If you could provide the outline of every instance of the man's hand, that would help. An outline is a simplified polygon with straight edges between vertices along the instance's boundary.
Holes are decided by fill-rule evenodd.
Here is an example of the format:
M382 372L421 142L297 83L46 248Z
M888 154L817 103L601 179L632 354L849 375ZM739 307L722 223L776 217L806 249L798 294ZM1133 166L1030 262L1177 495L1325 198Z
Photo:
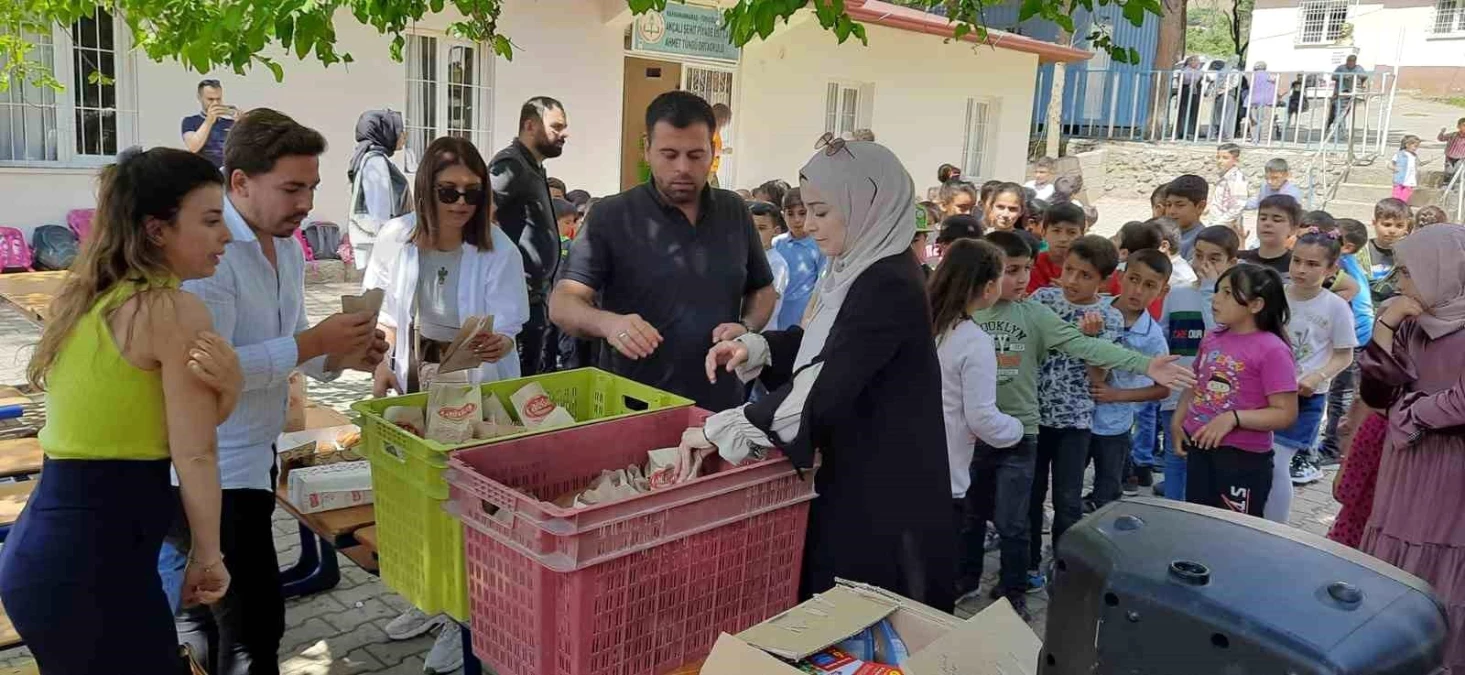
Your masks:
M1168 355L1152 358L1145 373L1157 384L1175 389L1193 388L1197 382L1195 376L1190 368L1175 362L1181 357L1177 355Z
M384 333L376 329L375 317L369 314L352 313L337 313L296 336L302 362L323 355L327 356L327 370L337 370L343 368L361 369L363 365L368 373L380 362L387 348Z
M633 360L638 360L651 356L664 340L658 330L635 313L627 315L614 315L602 331L608 343L624 356Z
M221 117L227 116L231 111L229 107L220 103L210 105L206 112L206 123L211 124Z
M710 382L716 382L718 368L723 367L729 373L734 372L738 367L746 362L748 357L748 350L746 346L736 341L726 341L717 343L708 353L705 360L706 373Z
M733 340L749 331L742 323L724 323L717 326L712 333L712 343L716 343Z
M396 382L394 374L385 361L384 361L376 367L373 373L373 385L372 396L375 398L381 398L386 396L390 390L396 389Z

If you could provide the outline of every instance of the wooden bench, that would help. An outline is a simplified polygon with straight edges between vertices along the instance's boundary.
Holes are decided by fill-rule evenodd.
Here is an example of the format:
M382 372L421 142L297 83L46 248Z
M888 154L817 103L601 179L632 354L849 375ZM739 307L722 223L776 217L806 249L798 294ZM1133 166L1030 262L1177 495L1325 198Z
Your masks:
M7 528L15 523L37 484L36 480L12 483L0 483L0 527Z
M5 649L19 645L23 642L2 607L0 607L0 649ZM4 671L0 671L0 675L4 675Z
M0 668L0 675L40 675L40 671L33 661L31 661L22 665L3 668Z
M40 443L37 438L18 438L20 439L0 440L0 478L7 478L27 476L40 472L44 458Z

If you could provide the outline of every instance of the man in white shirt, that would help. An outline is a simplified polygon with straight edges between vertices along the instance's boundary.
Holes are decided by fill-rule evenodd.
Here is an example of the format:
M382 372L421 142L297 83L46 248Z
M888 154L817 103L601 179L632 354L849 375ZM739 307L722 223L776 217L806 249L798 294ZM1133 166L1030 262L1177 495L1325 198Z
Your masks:
M310 328L304 304L304 256L293 234L313 207L313 192L320 181L318 156L326 150L323 136L275 110L257 109L243 116L234 126L223 150L228 189L224 203L224 222L232 236L214 276L183 284L208 305L216 331L229 340L237 352L245 383L233 415L218 428L219 467L223 494L221 509L221 545L232 581L228 593L216 606L183 608L176 617L181 642L190 645L206 670L215 675L278 675L278 647L284 630L284 607L271 523L275 502L275 439L284 428L290 373L297 368L319 380L333 380L344 367L371 372L388 348L373 315L337 314ZM171 594L187 562L188 532L176 529L161 553L160 571Z

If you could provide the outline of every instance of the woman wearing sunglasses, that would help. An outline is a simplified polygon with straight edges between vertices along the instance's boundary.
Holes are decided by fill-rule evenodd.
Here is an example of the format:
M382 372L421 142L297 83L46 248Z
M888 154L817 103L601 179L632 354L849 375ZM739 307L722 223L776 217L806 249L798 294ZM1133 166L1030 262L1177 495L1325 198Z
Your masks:
M469 344L481 362L477 375L482 383L521 376L515 340L530 313L521 255L517 247L495 224L486 164L478 150L467 140L445 136L430 143L421 160L414 185L414 212L390 222L381 229L363 283L363 289L380 288L385 292L380 321L391 347L392 359L384 360L375 375L374 396L384 396L389 388L405 394L420 390L417 374L421 365L439 362L442 353L455 338L463 320L490 314L493 318L493 334Z

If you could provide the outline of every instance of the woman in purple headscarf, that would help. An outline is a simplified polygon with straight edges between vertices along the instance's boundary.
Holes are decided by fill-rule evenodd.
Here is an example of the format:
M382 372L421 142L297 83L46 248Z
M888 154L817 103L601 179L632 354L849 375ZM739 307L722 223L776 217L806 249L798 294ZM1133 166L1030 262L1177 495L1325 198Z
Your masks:
M1372 339L1359 360L1363 378L1361 393L1368 406L1388 410L1388 427L1372 513L1363 535L1361 550L1429 581L1446 607L1450 628L1444 664L1455 673L1465 673L1465 376L1465 257L1465 225L1441 224L1418 230L1394 247L1401 294L1385 305L1377 320Z

